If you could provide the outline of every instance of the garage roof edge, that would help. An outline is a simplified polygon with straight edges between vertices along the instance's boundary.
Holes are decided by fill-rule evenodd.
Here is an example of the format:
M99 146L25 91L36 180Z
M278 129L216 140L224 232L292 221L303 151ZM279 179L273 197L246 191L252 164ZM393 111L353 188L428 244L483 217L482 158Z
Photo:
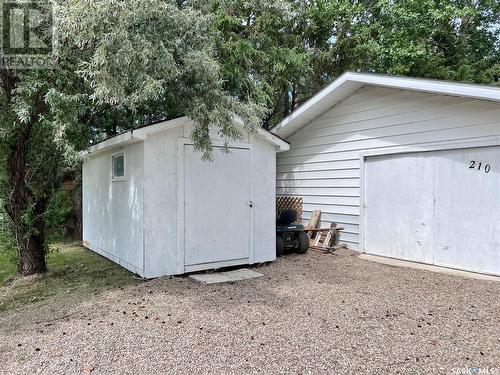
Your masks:
M346 72L311 98L276 125L272 130L277 135L286 139L315 118L347 97L363 86L368 85L431 93L486 100L500 102L500 88L491 86L479 85L429 79L394 76L383 75L368 73L360 73Z

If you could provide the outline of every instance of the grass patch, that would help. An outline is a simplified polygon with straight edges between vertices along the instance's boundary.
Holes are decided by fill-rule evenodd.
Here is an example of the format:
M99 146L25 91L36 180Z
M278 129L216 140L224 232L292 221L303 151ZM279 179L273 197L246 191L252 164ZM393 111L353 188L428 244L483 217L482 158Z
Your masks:
M137 284L137 280L133 278L133 274L118 265L99 255L88 250L81 246L72 244L58 244L52 246L53 250L47 257L49 272L45 274L25 277L14 277L16 270L10 259L10 254L0 254L0 312L48 300L77 296L96 294L104 290L133 284Z
M9 252L4 251L0 251L0 288L5 282L5 281L15 275L16 271L16 268L14 262L14 255Z

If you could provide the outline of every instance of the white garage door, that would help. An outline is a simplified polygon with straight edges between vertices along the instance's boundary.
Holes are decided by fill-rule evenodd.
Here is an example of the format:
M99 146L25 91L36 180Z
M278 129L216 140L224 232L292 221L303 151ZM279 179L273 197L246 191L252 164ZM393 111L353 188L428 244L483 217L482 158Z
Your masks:
M500 275L500 147L475 148L367 157L365 161L364 186L364 249L367 253L473 271Z
M243 148L231 148L231 153L223 153L218 147L214 148L214 160L209 162L201 161L199 153L195 152L192 145L184 145L184 248L185 272L206 268L209 264L214 267L238 264L248 263L250 254L250 230L251 208L249 203L251 199L250 180L251 176L250 159L250 150Z

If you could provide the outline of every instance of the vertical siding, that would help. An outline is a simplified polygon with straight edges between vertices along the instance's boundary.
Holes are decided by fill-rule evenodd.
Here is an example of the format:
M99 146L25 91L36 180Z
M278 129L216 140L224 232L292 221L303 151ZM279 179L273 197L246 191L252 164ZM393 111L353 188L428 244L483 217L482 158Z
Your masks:
M253 206L252 210L253 216L253 233L254 261L255 263L271 261L276 259L276 240L275 217L276 161L276 147L260 137L252 135L249 140L254 145L253 174Z
M178 241L178 159L177 143L179 138L190 136L193 124L189 123L182 127L178 127L152 135L144 142L145 178L145 271L146 277L155 277L163 275L177 274L177 262L184 262L184 258L179 260ZM254 154L253 165L255 172L253 184L253 213L254 217L253 230L255 263L275 260L275 183L276 179L275 162L276 149L273 145L259 137L249 136L248 132L242 131L240 142L247 142L254 145ZM212 135L214 140L224 140L214 131Z
M177 243L177 211L178 207L177 184L178 169L177 160L177 139L183 136L183 127L181 126L154 134L144 141L145 185L145 203L144 207L145 225L145 275L149 278L165 275L171 275L177 273L177 265L179 253Z
M370 86L365 86L314 120L287 139L291 144L291 150L277 155L277 195L301 195L304 200L303 220L308 220L313 210L317 208L322 210L322 224L336 222L346 228L339 239L356 249L359 243L360 165L360 153L365 151L402 146L415 146L437 142L467 141L500 136L500 104L491 102Z
M92 250L112 260L133 272L144 275L143 251L143 143L139 142L99 154L85 161L83 165L83 238L85 245ZM121 151L125 154L125 181L112 181L111 175L113 154Z

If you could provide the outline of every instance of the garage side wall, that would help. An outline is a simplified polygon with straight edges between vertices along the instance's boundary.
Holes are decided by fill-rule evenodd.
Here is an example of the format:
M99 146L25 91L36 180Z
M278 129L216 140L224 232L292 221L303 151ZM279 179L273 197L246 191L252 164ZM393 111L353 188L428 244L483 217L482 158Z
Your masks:
M83 235L84 245L90 249L108 258L129 270L142 276L144 274L143 255L143 143L140 142L97 155L85 161L83 165ZM121 181L112 181L112 155L123 151L125 158L125 178Z
M304 200L303 220L307 221L314 209L322 209L322 225L331 222L337 222L345 228L340 239L352 248L359 248L360 184L360 154L372 150L411 146L418 149L419 145L434 143L463 143L500 138L500 105L492 102L371 86L365 86L314 120L287 139L291 144L291 151L277 154L277 195L301 195Z

